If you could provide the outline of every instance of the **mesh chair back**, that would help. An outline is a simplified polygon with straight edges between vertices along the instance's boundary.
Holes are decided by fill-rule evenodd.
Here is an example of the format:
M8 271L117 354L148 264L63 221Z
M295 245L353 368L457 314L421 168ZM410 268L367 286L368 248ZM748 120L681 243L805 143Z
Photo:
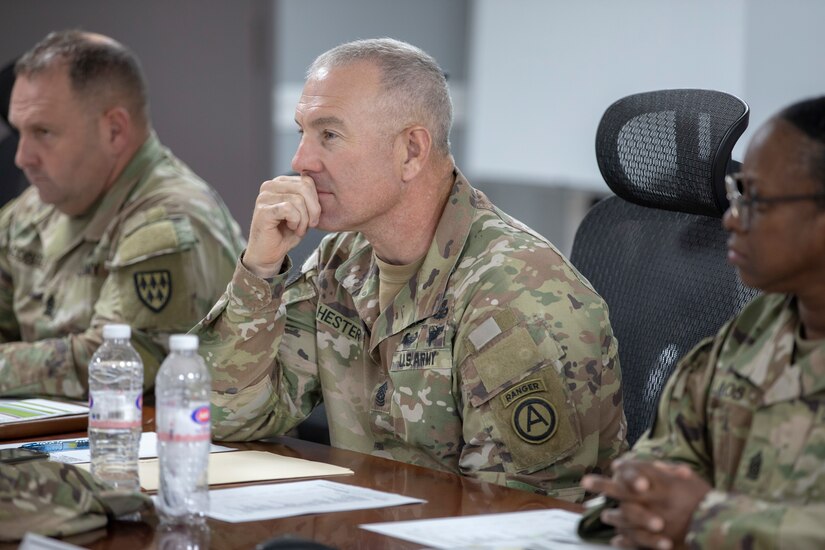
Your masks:
M605 113L597 131L596 150L599 166L606 182L617 195L599 202L587 213L576 234L570 259L603 297L610 308L611 323L618 341L629 442L634 443L650 424L663 386L679 359L703 338L714 334L724 322L737 313L757 293L741 284L733 268L726 263L726 234L719 219L727 207L724 191L724 177L733 146L748 124L748 106L741 100L726 93L703 90L669 90L632 95L613 104Z

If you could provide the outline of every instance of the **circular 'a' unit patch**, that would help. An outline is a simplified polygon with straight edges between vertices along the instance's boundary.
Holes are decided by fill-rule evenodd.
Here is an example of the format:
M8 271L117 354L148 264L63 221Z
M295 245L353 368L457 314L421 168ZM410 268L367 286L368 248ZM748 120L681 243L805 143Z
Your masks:
M528 397L517 403L512 413L512 424L517 436L529 444L541 444L553 437L558 427L557 414L552 404L542 397Z

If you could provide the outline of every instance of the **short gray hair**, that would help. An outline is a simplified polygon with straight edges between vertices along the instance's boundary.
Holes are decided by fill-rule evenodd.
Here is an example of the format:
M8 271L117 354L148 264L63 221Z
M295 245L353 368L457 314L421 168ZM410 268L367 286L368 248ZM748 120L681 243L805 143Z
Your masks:
M449 135L452 124L452 105L444 73L433 57L413 45L390 38L380 38L354 41L339 45L318 56L307 71L307 78L311 78L319 69L341 67L362 61L374 63L382 72L382 83L386 94L383 106L402 124L423 123L430 131L436 148L445 154L449 154L450 148Z

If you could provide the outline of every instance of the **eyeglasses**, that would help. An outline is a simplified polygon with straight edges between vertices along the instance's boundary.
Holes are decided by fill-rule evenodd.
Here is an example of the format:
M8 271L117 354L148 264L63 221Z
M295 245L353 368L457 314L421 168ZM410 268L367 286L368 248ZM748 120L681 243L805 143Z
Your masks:
M748 230L755 205L763 205L785 203L812 200L825 200L825 193L820 193L800 195L792 195L776 197L768 197L762 198L753 193L747 198L742 194L743 186L743 182L748 181L744 173L735 173L725 177L726 196L730 204L729 210L732 216L738 219L743 229Z

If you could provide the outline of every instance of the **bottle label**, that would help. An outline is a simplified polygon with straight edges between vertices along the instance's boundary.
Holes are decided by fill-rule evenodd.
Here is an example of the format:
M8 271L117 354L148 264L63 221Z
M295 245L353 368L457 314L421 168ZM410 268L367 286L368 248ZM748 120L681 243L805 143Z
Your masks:
M133 429L141 426L142 392L121 392L103 391L105 392L90 393L89 400L89 427L100 429Z
M189 408L173 408L162 410L158 406L158 415L157 436L160 441L190 442L210 440L211 419L209 402L193 402Z

